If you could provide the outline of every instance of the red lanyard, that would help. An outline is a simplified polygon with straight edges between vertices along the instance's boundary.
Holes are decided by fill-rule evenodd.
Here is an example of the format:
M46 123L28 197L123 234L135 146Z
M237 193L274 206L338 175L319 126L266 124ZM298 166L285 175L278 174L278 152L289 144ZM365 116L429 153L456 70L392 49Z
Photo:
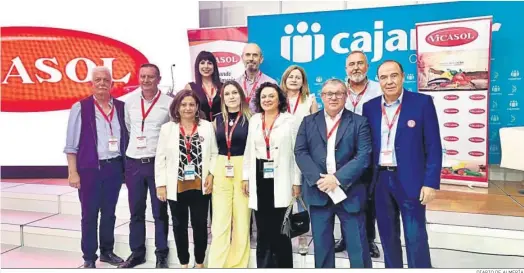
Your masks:
M354 111L355 110L360 101L367 89L369 81L368 81L365 86L363 91L359 94L358 94L356 99L355 100L351 94L350 93L349 97L353 106ZM351 86L350 89L351 91Z
M381 106L382 112L382 114L385 119L386 124L388 128L388 133L387 146L389 146L391 130L397 119L399 115L401 108L401 103L397 108L397 109L390 124L389 119L387 116L384 105Z
M327 138L329 141L329 139L334 132L334 131L339 125L341 121L341 118L339 118L336 123L335 123L331 129L327 134Z
M231 133L229 133L228 121L224 121L225 127L226 142L227 150L228 162L230 159L231 155L232 137L233 133L242 114L240 111L231 129Z
M114 106L112 105L109 115L106 115L105 113L97 101L95 99L95 104L98 109L101 113L106 121L108 122L110 128L111 136L113 136L112 125L111 123L114 115Z
M299 104L300 97L300 93L297 97L296 103L294 107L294 111L292 112L293 116L296 112L297 108ZM288 99L288 104L287 109L288 107L288 112L291 113L289 101Z
M213 114L212 109L213 100L216 94L216 90L215 87L212 87L211 92L211 97L209 96L208 95L207 91L204 85L202 85L202 87L206 96L208 101L208 105L210 110L209 117L209 121L210 121L214 120L212 118Z
M185 147L186 145L186 152L188 165L191 161L191 139L192 137L195 133L197 129L197 124L195 123L192 130L191 135L187 136L186 135L185 131L182 125L180 123L180 131L184 139Z
M276 116L272 123L268 133L266 135L265 117L265 115L266 114L262 113L262 125L263 135L266 145L266 147L267 159L270 160L270 135L274 124L277 118L279 117L280 113Z
M262 73L260 70L258 74L255 78L254 84L253 85L250 91L246 95L246 102L249 103L251 99L253 93L257 86L259 80L260 80ZM243 87L245 92L247 92L247 75L245 75L243 83Z
M144 100L145 99L141 98L141 103L142 117L143 117L141 125L141 128L142 134L144 130L145 120L151 111L153 107L159 99L160 95L160 90L158 90L158 95L153 99L152 103L148 109L149 110L145 111L144 106Z

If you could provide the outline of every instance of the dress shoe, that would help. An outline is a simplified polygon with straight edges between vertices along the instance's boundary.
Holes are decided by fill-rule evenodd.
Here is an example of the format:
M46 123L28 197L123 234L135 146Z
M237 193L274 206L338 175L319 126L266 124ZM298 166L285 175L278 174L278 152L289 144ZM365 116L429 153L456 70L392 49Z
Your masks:
M370 257L371 256L373 258L379 258L380 256L380 252L376 244L372 241L373 242L369 242Z
M85 261L83 265L83 268L96 268L95 263L94 261Z
M156 266L156 268L169 268L168 266L167 257L157 257Z
M338 241L335 245L335 252L337 253L342 252L346 250L346 245L344 239L342 239Z
M133 254L132 254L127 258L128 259L117 267L120 268L133 268L137 266L146 262L145 257L142 257L136 256Z
M112 252L108 252L100 255L100 260L101 262L105 262L115 266L117 266L124 262L124 260Z

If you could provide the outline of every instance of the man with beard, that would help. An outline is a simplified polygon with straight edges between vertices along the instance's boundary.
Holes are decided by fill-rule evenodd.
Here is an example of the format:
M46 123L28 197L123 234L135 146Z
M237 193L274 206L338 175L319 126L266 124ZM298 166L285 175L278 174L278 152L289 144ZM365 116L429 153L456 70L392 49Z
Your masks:
M242 59L245 66L245 72L238 78L236 80L242 87L246 96L246 99L249 104L252 113L256 113L256 108L254 104L252 99L255 95L256 89L262 84L266 82L277 84L277 82L273 79L260 71L260 66L264 60L261 49L257 44L253 43L249 43L244 47L242 55Z
M363 104L374 98L382 95L382 92L379 83L368 79L367 74L369 67L366 55L361 51L353 51L347 56L346 63L346 71L348 78L348 80L346 84L348 88L348 97L345 108L357 114L362 115ZM369 195L366 212L366 222L367 234L369 245L370 254L372 258L376 258L380 257L380 252L374 241L376 237L375 226L375 219L376 221L373 198L373 195ZM371 168L367 169L360 179L365 183L370 185L372 174ZM335 252L341 252L345 250L346 246L344 238L343 238L335 244Z

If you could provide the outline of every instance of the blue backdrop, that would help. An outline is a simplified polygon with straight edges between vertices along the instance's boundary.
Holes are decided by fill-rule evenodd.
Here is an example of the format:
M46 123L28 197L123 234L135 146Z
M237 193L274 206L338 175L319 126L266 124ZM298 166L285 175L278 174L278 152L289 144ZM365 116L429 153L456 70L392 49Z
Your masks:
M321 85L326 79L333 78L345 79L345 59L350 50L363 50L367 55L370 65L368 76L375 79L377 65L387 59L394 59L403 64L406 74L405 85L408 90L416 92L416 40L415 23L483 16L493 16L494 30L492 38L491 88L490 92L489 153L489 164L500 164L500 141L498 132L501 127L524 126L524 118L520 110L524 105L524 83L522 79L524 71L524 40L522 28L524 27L524 2L453 2L447 3L335 11L255 16L248 17L248 41L258 43L263 50L264 61L262 65L262 71L279 81L284 71L290 64L298 64L305 68L312 91L318 93ZM317 101L321 104L318 94Z

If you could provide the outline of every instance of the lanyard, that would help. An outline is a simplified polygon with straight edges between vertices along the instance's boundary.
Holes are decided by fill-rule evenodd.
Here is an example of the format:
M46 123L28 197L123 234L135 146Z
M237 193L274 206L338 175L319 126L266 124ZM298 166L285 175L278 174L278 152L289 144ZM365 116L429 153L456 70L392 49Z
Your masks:
M182 125L180 123L180 131L184 139L185 146L186 148L186 152L188 163L188 165L191 161L191 139L192 137L195 133L197 129L197 124L195 123L192 130L191 135L187 136L186 135L185 131Z
M369 81L367 81L363 91L359 94L358 94L356 99L355 100L351 94L350 95L349 93L349 97L353 106L354 111L362 98L367 89ZM349 88L351 90L352 90L350 86ZM351 93L351 91L349 92Z
M230 161L231 154L232 138L233 133L242 114L240 111L231 129L231 130L230 134L229 131L228 122L224 121L225 129L226 142L227 150L228 161Z
M145 120L151 111L153 107L159 99L160 95L160 91L158 89L158 95L153 99L152 103L148 109L149 110L145 111L144 106L144 100L145 99L141 98L141 103L142 117L143 117L141 125L141 130L143 134L144 130Z
M390 138L391 130L393 126L397 120L398 117L401 109L401 103L397 108L397 109L390 124L389 119L386 113L384 105L381 106L382 110L382 114L385 119L386 124L388 128L388 134L387 143L387 147L389 147Z
M261 77L262 73L260 70L258 74L255 78L254 83L251 89L246 95L246 102L249 103L252 97L254 90L256 90L257 85ZM247 92L247 76L244 77L243 85L244 91Z
M274 124L277 118L279 117L280 113L276 116L271 125L267 134L266 135L265 119L265 115L266 114L262 113L262 125L263 135L266 145L266 151L268 160L270 160L270 135Z
M334 131L339 125L341 121L341 118L339 118L336 123L335 123L331 129L327 134L327 138L329 141L329 139L334 132Z
M296 103L294 107L294 109L292 113L294 115L296 112L297 108L299 104L300 97L300 93L297 97ZM287 109L288 107L288 112L291 113L289 101L288 99L288 104Z
M105 113L97 101L95 99L95 104L99 111L100 111L104 118L108 123L110 128L111 136L113 136L112 125L111 123L114 115L114 105L112 105L109 115L106 115Z
M212 118L213 114L212 109L213 100L216 94L216 90L215 87L212 87L211 92L211 96L208 96L207 90L206 89L204 85L202 85L202 87L206 96L208 101L208 105L210 110L209 117L209 121L210 121L214 120Z

